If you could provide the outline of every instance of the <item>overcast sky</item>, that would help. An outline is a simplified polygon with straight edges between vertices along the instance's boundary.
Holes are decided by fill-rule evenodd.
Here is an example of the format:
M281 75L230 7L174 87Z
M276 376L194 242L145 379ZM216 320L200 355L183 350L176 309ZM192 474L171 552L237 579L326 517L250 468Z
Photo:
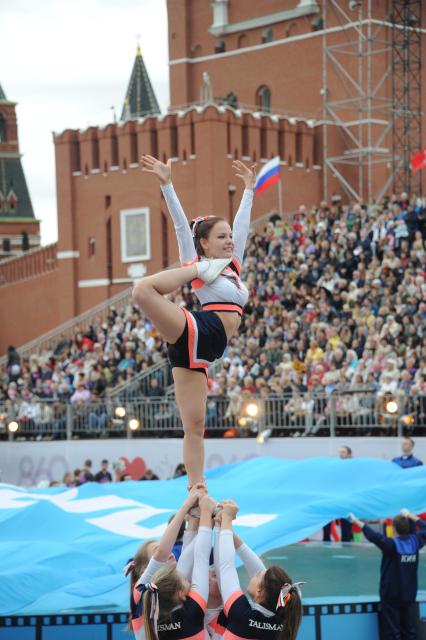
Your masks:
M112 120L112 105L119 116L132 69L139 36L145 64L162 111L166 111L169 101L167 26L166 0L37 0L0 0L0 83L8 99L18 102L17 110L20 148L25 172L36 217L41 220L42 243L47 244L57 239L57 221L53 132L59 132L67 128L86 128L91 125L104 125Z

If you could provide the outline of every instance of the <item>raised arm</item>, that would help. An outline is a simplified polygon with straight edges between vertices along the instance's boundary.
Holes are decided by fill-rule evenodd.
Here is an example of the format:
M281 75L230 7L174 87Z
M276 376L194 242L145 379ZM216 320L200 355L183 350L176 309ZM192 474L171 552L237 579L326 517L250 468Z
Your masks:
M407 509L401 509L401 515L407 518L417 525L418 530L415 534L418 539L419 543L419 548L422 548L426 543L426 522L420 518L415 514L411 512Z
M234 539L234 545L238 555L242 561L249 576L251 578L255 575L266 570L266 568L264 564L257 554L247 545L234 533L233 537Z
M395 546L393 540L377 531L376 531L352 514L349 513L348 520L356 525L361 528L366 538L371 542L381 549L384 553L391 554L395 552Z
M197 533L199 521L188 514L187 519L187 524L188 526L184 533L182 551L177 564L177 570L181 572L186 578L190 580L192 575L193 570L194 556L195 540Z
M233 168L237 170L236 176L243 180L245 187L239 208L234 219L233 226L234 254L240 265L242 264L246 242L250 227L251 212L253 201L255 178L256 174L255 172L256 164L252 165L250 168L240 161L237 160L233 162Z
M153 556L157 561L166 561L171 553L181 526L188 512L194 505L199 498L201 498L205 491L203 485L194 485L188 496L167 527L161 539L158 547Z
M184 265L194 262L197 256L191 230L187 219L173 186L171 179L171 159L165 164L153 157L148 155L142 155L141 160L144 171L157 175L170 214L173 220L174 225L178 242L180 261Z
M232 520L235 518L238 511L238 506L230 500L226 500L221 503L223 507L219 545L219 574L220 578L219 583L221 593L224 605L224 609L226 616L229 611L229 609L236 596L241 595L241 588L235 564L235 551L232 528Z
M215 501L210 497L206 495L199 500L200 510L200 524L197 536L195 540L194 561L194 566L192 576L191 592L201 598L204 610L206 609L209 590L209 562L212 543L212 533L211 524L213 511L216 505Z

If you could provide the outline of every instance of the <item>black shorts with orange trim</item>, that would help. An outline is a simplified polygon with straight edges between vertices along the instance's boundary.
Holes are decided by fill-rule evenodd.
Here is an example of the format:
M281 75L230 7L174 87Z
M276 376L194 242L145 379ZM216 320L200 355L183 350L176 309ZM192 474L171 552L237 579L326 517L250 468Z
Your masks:
M190 312L183 308L186 317L186 321L184 331L174 344L168 344L168 353L170 362L172 367L179 367L201 372L207 374L208 366L217 359L222 357L227 345L227 336L222 322L218 315L212 311L194 311Z

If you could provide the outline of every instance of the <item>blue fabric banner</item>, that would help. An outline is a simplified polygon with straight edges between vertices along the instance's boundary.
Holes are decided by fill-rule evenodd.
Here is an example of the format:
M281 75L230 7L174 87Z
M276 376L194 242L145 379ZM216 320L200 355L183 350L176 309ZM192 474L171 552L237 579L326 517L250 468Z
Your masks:
M81 611L126 611L128 604L128 587L121 570L143 540L160 537L171 514L180 506L186 495L186 477L175 480L97 484L90 483L74 489L58 488L28 490L0 483L0 615ZM267 457L225 466L207 472L209 492L218 500L230 497L241 506L235 529L247 543L259 553L304 539L330 521L353 512L361 518L391 517L404 507L418 513L426 510L426 466L404 470L392 463L374 459L349 459L319 458L295 461Z

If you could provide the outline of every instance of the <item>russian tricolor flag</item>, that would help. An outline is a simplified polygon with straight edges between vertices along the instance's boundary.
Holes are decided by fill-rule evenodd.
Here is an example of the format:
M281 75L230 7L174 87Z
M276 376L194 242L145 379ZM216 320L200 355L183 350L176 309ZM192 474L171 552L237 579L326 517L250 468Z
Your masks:
M275 156L264 165L257 176L254 189L256 193L260 193L267 189L270 186L280 181L280 156Z

